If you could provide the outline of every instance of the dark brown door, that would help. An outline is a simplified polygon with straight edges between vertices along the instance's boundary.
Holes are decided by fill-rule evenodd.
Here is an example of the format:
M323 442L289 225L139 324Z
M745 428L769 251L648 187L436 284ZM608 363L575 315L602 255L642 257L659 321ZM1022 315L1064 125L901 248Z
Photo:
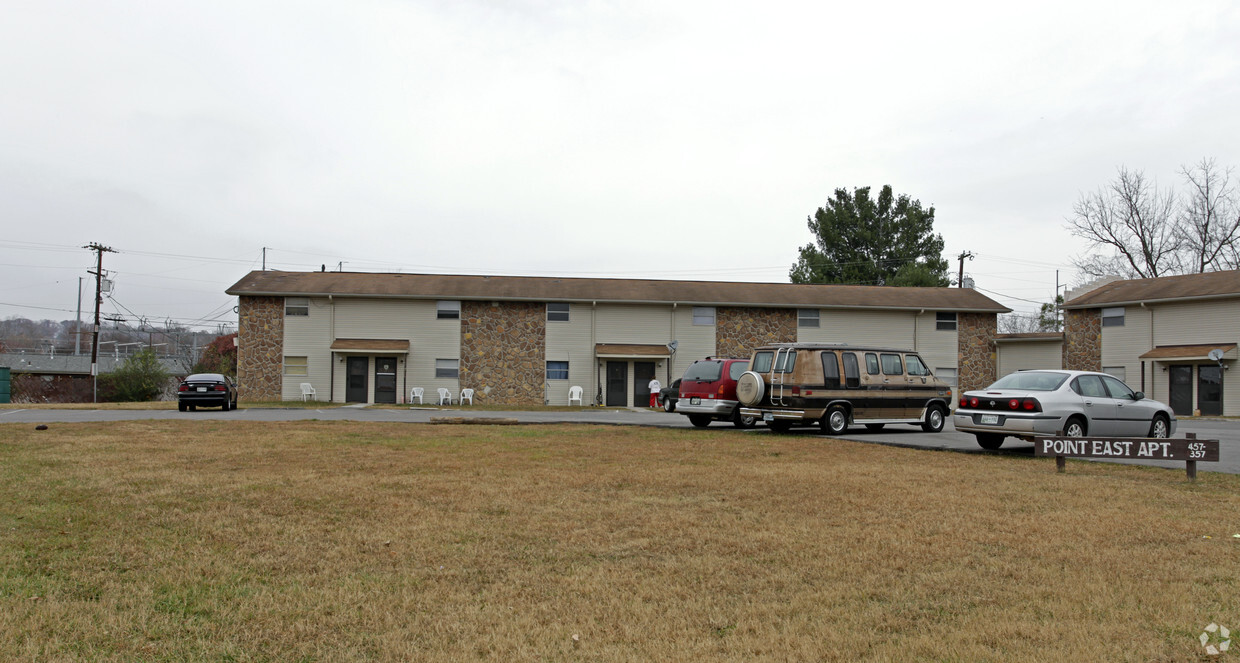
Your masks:
M1202 415L1209 416L1221 416L1223 412L1222 404L1223 392L1223 382L1221 366L1213 365L1198 365L1198 394L1197 407Z
M1189 365L1174 365L1169 367L1169 403L1173 411L1177 415L1187 416L1192 414L1193 367Z
M397 361L395 357L375 357L375 386L374 403L396 404L396 367Z
M367 402L369 357L348 357L346 367L346 402Z
M607 385L606 405L623 407L627 405L627 362L608 361L606 365Z
M650 380L655 376L655 362L634 362L634 406L639 407L645 406L649 404L649 398L650 394L649 385Z

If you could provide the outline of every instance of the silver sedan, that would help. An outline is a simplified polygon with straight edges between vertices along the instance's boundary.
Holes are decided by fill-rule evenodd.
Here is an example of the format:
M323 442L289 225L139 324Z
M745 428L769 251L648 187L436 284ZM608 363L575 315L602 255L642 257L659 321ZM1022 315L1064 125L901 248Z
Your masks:
M1034 435L1137 437L1167 438L1174 433L1177 421L1170 407L1134 391L1118 378L1104 373L1077 371L1028 370L1009 374L983 390L967 392L961 395L953 420L956 430L974 434L980 447L997 450L1008 436L1025 438Z

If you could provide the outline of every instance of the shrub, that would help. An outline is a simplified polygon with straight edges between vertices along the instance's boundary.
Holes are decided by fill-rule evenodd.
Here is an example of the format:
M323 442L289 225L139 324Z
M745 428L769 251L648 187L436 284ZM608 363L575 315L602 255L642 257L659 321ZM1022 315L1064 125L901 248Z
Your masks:
M100 395L108 394L108 400L123 402L146 401L154 400L162 391L169 376L158 360L153 350L149 348L132 355L113 373L100 376Z

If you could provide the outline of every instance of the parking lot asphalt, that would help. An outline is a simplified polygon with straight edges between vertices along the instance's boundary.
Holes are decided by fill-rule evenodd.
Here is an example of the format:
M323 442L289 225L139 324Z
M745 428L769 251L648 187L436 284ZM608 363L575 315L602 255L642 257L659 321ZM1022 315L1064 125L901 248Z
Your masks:
M321 408L252 408L243 406L227 413L215 408L183 413L172 410L104 410L0 409L0 423L20 423L39 424L145 420L236 421L296 421L301 420L426 423L441 417L516 419L520 424L565 423L693 428L685 416L660 410L588 408L577 411L509 411L475 410L468 407L421 407L401 408L352 406ZM977 445L972 435L954 431L950 419L941 433L926 433L916 426L891 424L877 433L855 427L837 438L860 442L965 453L1033 456L1033 444L1009 438L998 452L985 451ZM1181 417L1174 437L1181 438L1191 431L1200 439L1220 439L1220 462L1199 462L1198 471L1240 474L1240 421ZM737 430L730 423L716 422L709 427L713 430L736 430L740 434L773 435L763 426L748 430ZM1140 461L1098 461L1157 466L1184 471L1184 462ZM816 428L794 429L789 434L829 439ZM1053 468L1053 459L1045 460Z

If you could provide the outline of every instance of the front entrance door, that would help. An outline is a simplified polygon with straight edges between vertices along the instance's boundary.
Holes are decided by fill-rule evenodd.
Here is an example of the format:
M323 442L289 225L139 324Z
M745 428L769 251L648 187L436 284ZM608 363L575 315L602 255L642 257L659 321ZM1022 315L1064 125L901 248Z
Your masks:
M1169 403L1174 413L1181 416L1188 416L1192 414L1193 366L1189 365L1171 365L1169 369Z
M649 381L655 376L655 363L639 361L634 363L634 406L638 407L647 406L650 401Z
M606 406L627 407L627 373L628 367L627 362L615 361L608 361L606 365L607 387Z
M369 357L347 357L346 376L346 402L367 402Z
M396 367L397 361L395 357L375 357L375 386L374 403L396 404Z
M1198 365L1198 405L1201 415L1212 416L1219 416L1223 414L1222 402L1223 390L1222 371L1220 366L1214 365Z

